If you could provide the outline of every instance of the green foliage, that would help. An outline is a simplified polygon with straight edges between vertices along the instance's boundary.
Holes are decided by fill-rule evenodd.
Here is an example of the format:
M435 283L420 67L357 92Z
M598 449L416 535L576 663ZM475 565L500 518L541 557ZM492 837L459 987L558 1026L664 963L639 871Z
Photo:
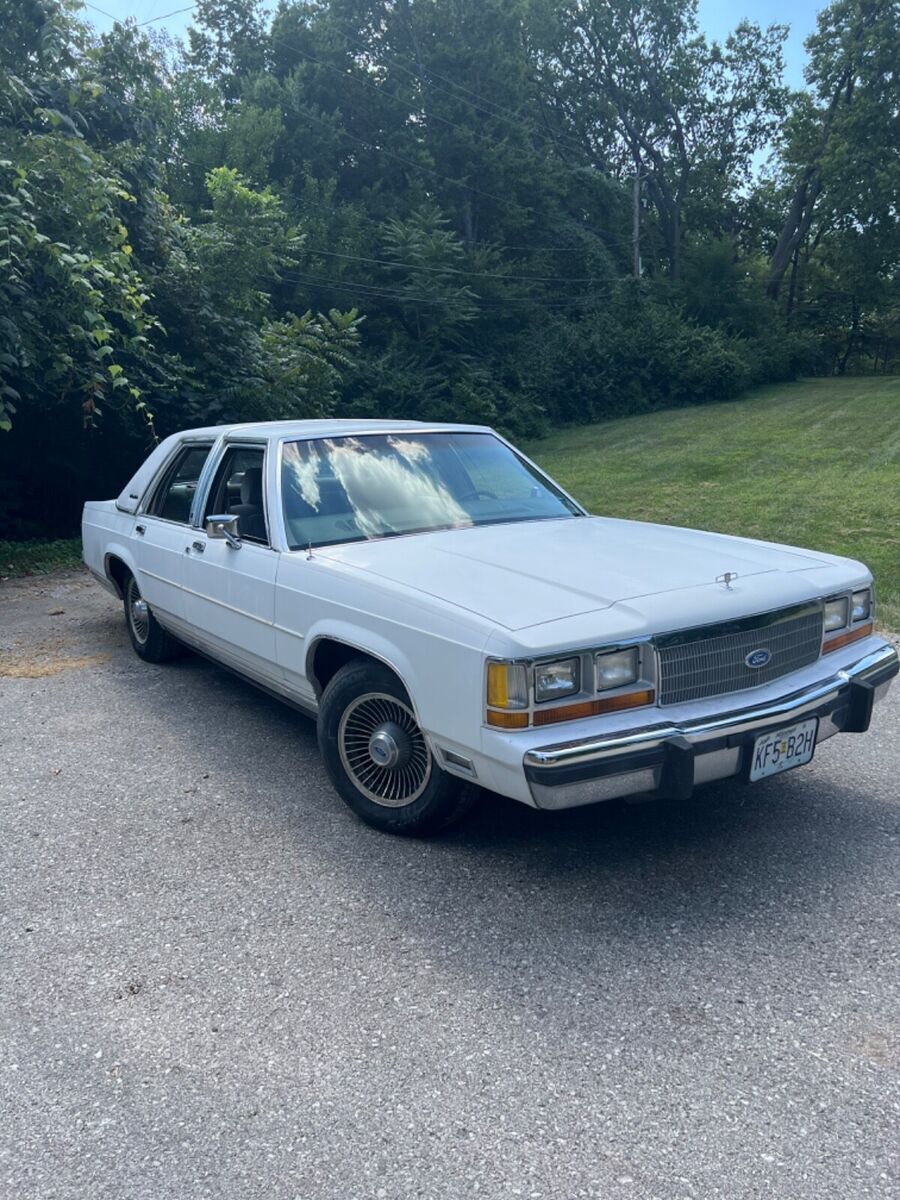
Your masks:
M51 540L41 539L21 541L0 540L0 579L36 574L44 574L54 571L80 567L82 550L80 538Z
M155 321L146 311L148 297L139 273L135 270L127 230L118 216L118 204L131 199L119 179L98 169L96 158L76 143L35 132L16 163L0 158L0 238L6 244L0 252L0 305L6 314L0 320L0 426L9 430L16 404L38 403L49 393L61 399L74 394L89 422L107 406L122 407L126 402L146 412L140 389L128 368L134 359L142 357Z
M271 17L257 0L199 0L185 51L127 22L98 37L57 0L0 0L0 504L20 536L72 531L84 496L114 493L158 433L225 420L352 414L486 422L520 438L559 424L726 399L748 386L811 372L886 371L900 359L897 88L898 0L837 0L823 12L810 48L810 90L788 96L780 79L784 27L741 23L718 45L699 33L695 0L612 0L560 5L550 0L321 0L283 0ZM633 176L639 170L640 279L633 277ZM53 463L55 486L47 490L27 463ZM759 155L774 135L778 158L758 179Z

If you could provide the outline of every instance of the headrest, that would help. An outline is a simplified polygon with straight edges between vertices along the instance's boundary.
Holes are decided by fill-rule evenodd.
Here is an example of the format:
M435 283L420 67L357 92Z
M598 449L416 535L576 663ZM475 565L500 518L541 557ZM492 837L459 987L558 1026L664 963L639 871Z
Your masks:
M262 467L249 467L244 471L241 487L241 503L247 505L262 505Z

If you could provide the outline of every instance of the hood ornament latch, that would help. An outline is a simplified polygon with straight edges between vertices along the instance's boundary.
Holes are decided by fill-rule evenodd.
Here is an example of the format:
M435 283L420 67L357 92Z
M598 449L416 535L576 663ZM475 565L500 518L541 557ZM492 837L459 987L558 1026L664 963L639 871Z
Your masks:
M738 573L729 571L720 576L716 577L716 583L723 583L727 590L732 590L731 585L732 581L738 578Z

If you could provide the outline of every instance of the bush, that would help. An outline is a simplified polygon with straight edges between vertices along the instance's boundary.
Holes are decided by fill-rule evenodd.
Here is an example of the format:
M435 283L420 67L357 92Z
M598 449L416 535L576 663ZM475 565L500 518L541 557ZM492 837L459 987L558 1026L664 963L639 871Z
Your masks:
M522 372L533 400L543 406L552 423L583 422L617 417L677 405L718 401L734 397L748 382L750 371L742 344L721 331L693 324L675 306L654 301L629 284L603 308L595 308L579 319L557 315L547 321L539 334L521 348L527 363Z

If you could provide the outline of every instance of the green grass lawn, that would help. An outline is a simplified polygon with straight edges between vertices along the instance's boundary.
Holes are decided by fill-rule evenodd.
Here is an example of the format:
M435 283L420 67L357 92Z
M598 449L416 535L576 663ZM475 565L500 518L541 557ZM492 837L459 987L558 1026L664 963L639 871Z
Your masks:
M529 446L528 453L592 512L751 536L850 556L864 561L876 575L880 625L900 630L900 378L825 379L768 387L732 403L660 412L583 427L569 427Z

